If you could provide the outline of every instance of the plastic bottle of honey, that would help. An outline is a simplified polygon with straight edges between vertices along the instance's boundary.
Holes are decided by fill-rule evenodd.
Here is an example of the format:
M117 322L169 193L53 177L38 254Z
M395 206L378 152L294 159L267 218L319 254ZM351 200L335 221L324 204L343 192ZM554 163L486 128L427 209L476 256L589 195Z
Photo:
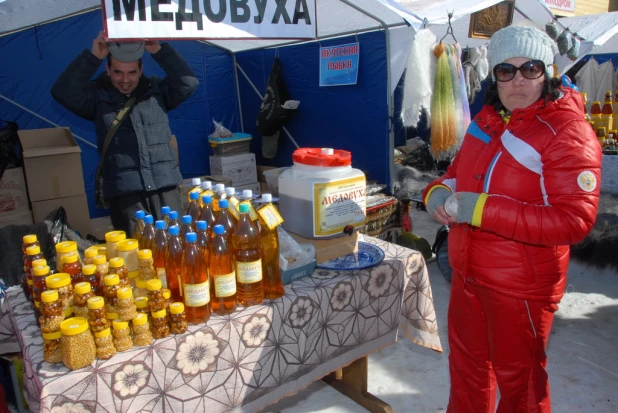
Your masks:
M163 220L165 224L165 225L166 230L170 219L169 213L170 215L171 209L169 206L164 206L161 208L162 220Z
M178 212L176 211L170 211L169 216L169 221L167 227L168 229L173 226L179 226L178 216Z
M197 234L193 232L189 232L186 236L186 245L183 257L183 264L181 268L183 296L185 308L186 317L188 324L196 324L205 323L210 317L211 312L210 303L210 286L208 276L208 265L198 247L197 246Z
M183 242L183 247L186 246L186 234L190 232L194 232L193 230L193 226L192 217L189 215L184 215L181 222L180 229L180 237Z
M212 185L211 181L206 181L202 182L201 187L202 190L199 195L199 200L200 208L204 208L203 200L203 196L204 196L208 195L212 197L214 193L212 189Z
M190 195L190 203L187 212L187 216L191 216L193 225L198 221L201 214L201 208L198 201L199 197L199 193L197 192L191 192ZM195 229L194 226L193 229Z
M209 235L214 227L216 219L215 212L214 214L212 203L212 195L205 195L201 198L203 205L202 211L199 220L206 221Z
M215 221L214 225L223 225L225 229L226 234L230 237L234 230L236 226L234 219L230 216L228 208L228 199L223 199L219 201L220 209Z
M260 235L249 214L249 205L245 204L239 205L240 218L238 224L231 237L231 241L234 255L235 265L235 269L237 280L237 301L242 305L247 306L260 304L263 300L264 296L263 275L262 271L263 253ZM223 214L224 210L220 212Z
M192 178L191 181L192 189L188 192L187 197L188 200L191 201L190 197L192 193L197 193L199 197L199 193L202 192L201 187L201 180L198 176L197 178Z
M137 210L135 214L136 222L133 229L132 234L132 238L137 240L139 242L141 239L144 227L144 225L145 211L141 210Z
M268 299L275 299L283 296L285 293L280 273L279 262L279 243L277 226L271 229L269 223L260 215L261 239L262 246L264 253L263 271L264 283L264 297ZM263 204L258 212L267 207L272 208L272 194L262 194L262 200Z
M139 243L139 249L146 249L153 250L155 242L155 229L153 224L154 222L152 215L146 215L144 218L144 227L142 237Z
M219 183L215 185L214 194L212 202L213 206L213 211L217 217L220 207L218 202L226 198L225 188L224 184Z
M167 283L167 287L171 292L173 301L183 302L180 288L181 282L181 268L183 260L183 247L182 242L179 236L179 230L178 226L173 226L168 228L169 239L168 244L168 250L165 268Z
M163 288L167 288L166 268L165 270L166 262L166 258L168 246L168 233L167 233L164 221L157 221L155 224L156 229L155 236L155 246L153 252L154 265L157 276L161 281Z
M232 253L228 246L227 236L225 234L225 228L221 225L216 225L213 230L214 238L211 240L209 248L210 252L209 259L209 274L211 279L212 295L212 311L218 314L228 314L234 312L237 306L236 297L236 279L234 258Z

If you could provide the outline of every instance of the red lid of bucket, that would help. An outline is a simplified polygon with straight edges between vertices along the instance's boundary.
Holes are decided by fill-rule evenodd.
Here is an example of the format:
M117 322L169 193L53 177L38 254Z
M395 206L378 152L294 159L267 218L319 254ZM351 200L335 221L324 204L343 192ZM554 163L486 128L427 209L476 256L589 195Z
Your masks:
M351 152L343 150L337 150L329 148L300 148L295 150L292 156L294 162L314 166L335 167L351 165L352 155L351 157Z

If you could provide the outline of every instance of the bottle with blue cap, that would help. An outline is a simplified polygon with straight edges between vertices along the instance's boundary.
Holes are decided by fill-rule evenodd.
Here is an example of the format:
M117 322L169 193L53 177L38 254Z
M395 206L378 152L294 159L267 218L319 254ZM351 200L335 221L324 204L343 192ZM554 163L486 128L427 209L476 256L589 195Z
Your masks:
M236 293L237 295L237 285L234 258L229 248L227 237L223 225L215 225L213 231L213 238L210 243L209 248L209 275L212 279L211 283L213 287L211 305L212 311L219 315L229 314L235 311L237 306Z
M179 226L180 224L178 220L178 212L176 211L170 211L169 216L169 220L167 224L168 229L173 226Z
M202 198L203 208L199 220L207 222L207 227L210 235L211 234L215 224L216 218L213 208L212 203L212 195L203 195Z
M191 193L197 192L198 196L201 191L201 178L197 177L191 179L191 188L188 193L187 196L188 200L191 201L191 197L190 199Z
M208 249L209 239L210 238L207 229L207 223L204 221L197 221L195 226L196 226L197 241L197 245L200 250L202 254L204 254L206 259L208 259L208 255L209 253Z
M237 300L241 305L248 306L260 304L263 300L264 296L263 275L263 260L264 256L259 232L250 217L248 204L242 202L239 206L240 219L232 235L231 240L232 249L234 254L236 278L237 278Z
M154 250L155 240L155 235L154 220L152 215L146 215L144 218L144 226L143 233L141 238L138 242L141 249L145 249Z
M183 244L179 235L180 233L178 226L170 226L168 229L169 240L168 241L168 248L165 267L165 273L167 281L167 287L171 292L173 302L183 301L182 297L181 282L181 270L183 259Z
M144 218L146 214L144 210L139 210L135 212L135 216L136 222L132 231L132 238L137 240L139 242L142 236L143 231L144 227Z
M228 238L230 237L236 225L235 221L229 213L228 208L228 199L223 199L219 201L220 209L215 221L215 225L223 225Z
M194 223L198 221L201 214L201 209L202 209L199 205L198 198L199 200L199 193L196 191L190 193L190 203L187 211L187 215L191 216L193 224Z
M219 201L225 199L226 199L225 185L221 183L217 183L219 184L216 184L213 192L214 192L213 201L213 210L215 213L217 216L220 209Z
M207 195L211 196L211 198L214 194L211 181L203 181L201 185L201 191L199 195L199 203L201 208L205 207L204 206L203 201L203 197Z
M166 259L169 240L168 234L166 230L166 223L162 220L155 221L155 244L153 252L154 267L158 278L161 280L162 288L167 288L166 268Z
M171 208L168 206L164 206L161 208L162 220L164 221L165 225L165 229L167 229L170 218L170 216Z
M180 232L180 236L183 241L183 245L186 246L186 234L190 232L194 232L193 227L192 221L192 217L189 215L183 215L181 219Z
M197 234L193 232L186 233L186 245L183 257L183 263L181 269L181 278L184 303L187 322L190 324L198 324L205 323L210 317L211 312L210 303L210 284L208 276L208 263L205 258L204 254L201 253L197 245Z

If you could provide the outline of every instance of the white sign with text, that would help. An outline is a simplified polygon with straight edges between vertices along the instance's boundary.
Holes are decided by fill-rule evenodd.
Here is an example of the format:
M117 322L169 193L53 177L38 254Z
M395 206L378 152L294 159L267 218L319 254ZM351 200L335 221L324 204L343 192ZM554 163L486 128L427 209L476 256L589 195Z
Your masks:
M546 5L551 9L567 11L574 12L575 8L575 0L543 0Z
M316 0L102 0L107 37L111 39L264 39L268 38L285 39L311 39L317 37Z

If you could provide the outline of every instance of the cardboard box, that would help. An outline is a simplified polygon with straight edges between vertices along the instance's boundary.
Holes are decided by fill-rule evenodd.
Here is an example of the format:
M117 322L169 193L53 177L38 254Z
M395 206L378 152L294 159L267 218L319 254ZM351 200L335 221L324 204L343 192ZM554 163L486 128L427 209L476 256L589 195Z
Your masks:
M312 276L318 262L314 259L314 260L307 264L303 266L296 268L285 270L280 270L283 284L289 284L297 280L308 277Z
M359 235L358 231L354 231L350 236L346 235L335 238L315 240L313 239L308 239L288 231L289 234L299 243L310 243L315 247L317 263L321 263L358 251L358 243Z
M268 184L263 182L260 182L260 193L264 194L265 193L270 193L270 190Z
M178 211L180 216L184 215L184 214L188 209L189 205L188 192L194 187L191 183L191 179L184 179L182 184L179 186L179 190L183 211ZM232 185L231 179L226 178L222 176L212 175L208 175L199 177L202 182L207 181L211 181L214 189L215 184L222 183L227 187Z
M251 153L237 155L224 157L216 156L210 156L210 170L212 175L221 175L232 180L232 186L236 187L239 186L254 183L258 181L255 159L255 155Z
M31 225L34 223L31 211L27 209L27 211L16 212L11 214L4 214L0 215L0 228L10 225Z
M23 169L21 168L16 168L6 169L0 180L0 215L14 214L18 212L23 212L30 211L27 189Z
M63 198L80 195L85 193L80 149L68 128L49 128L51 129L21 130L18 133L23 152L24 168L27 181L29 198L31 202Z
M252 190L253 194L258 194L262 193L261 191L260 184L257 182L249 184L235 187L236 193L242 193L242 191L247 189Z
M35 223L43 222L51 212L61 206L63 206L67 214L68 222L72 229L79 232L84 239L90 233L92 233L92 227L87 203L86 194L75 196L48 200L32 202L32 207Z

